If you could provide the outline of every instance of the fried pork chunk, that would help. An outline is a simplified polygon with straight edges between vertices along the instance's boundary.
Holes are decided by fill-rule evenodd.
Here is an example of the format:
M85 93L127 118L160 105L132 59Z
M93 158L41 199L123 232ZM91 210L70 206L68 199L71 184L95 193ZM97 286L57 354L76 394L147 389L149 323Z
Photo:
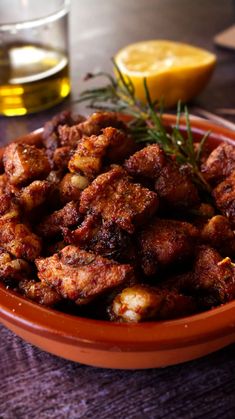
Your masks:
M19 220L20 216L20 210L19 206L12 198L9 193L7 193L0 196L0 219L3 221L14 219Z
M216 184L222 181L234 171L235 171L235 148L232 144L222 143L215 149L211 153L206 161L202 167L202 172L207 181L213 184Z
M117 261L123 263L136 263L137 256L134 243L130 235L119 227L117 224L110 222L105 222L98 217L91 214L91 215L86 216L84 220L78 228L72 231L68 231L66 235L63 229L64 239L68 244L74 244L80 247L100 255Z
M103 159L106 149L108 146L108 140L104 135L96 136L95 135L90 137L83 137L78 144L77 148L75 152L68 163L69 172L81 174L89 178L89 179L93 179L96 175L100 173L102 166Z
M56 169L63 169L65 172L67 169L68 163L70 159L71 155L71 148L67 146L63 146L65 147L60 147L58 148L54 151L52 159L53 163L53 167Z
M123 131L116 128L111 127L107 127L102 130L103 135L107 138L108 142L107 154L106 157L108 161L114 163L121 162L130 155L136 150L136 145L132 137Z
M56 305L62 299L60 295L52 288L45 283L39 282L37 282L33 280L22 280L19 284L19 288L21 293L26 297L38 303L39 304L44 305L48 307L52 307Z
M130 283L134 278L133 268L127 264L121 264L86 251L80 249L74 246L67 246L58 253L48 258L40 258L36 260L36 265L38 269L38 275L42 282L54 287L62 297L70 299L80 304L83 300L98 296L106 291L117 287L121 285Z
M66 146L74 146L77 145L68 141L62 141L59 135L59 131L61 127L65 125L68 127L78 124L86 119L80 115L74 115L69 111L64 111L54 117L49 121L45 124L43 134L43 142L45 147L49 150L54 151L57 147Z
M102 134L98 136L94 135L87 137L83 137L78 143L77 149L69 161L68 166L71 173L79 173L91 179L93 179L96 175L100 173L105 157L108 162L116 161L117 162L122 160L129 155L134 148L133 140L122 132L114 128L110 127L104 129Z
M68 173L63 177L63 178L61 182L60 181L59 190L60 198L62 202L64 204L71 201L78 201L80 198L81 193L89 184L89 180L84 176L78 174Z
M155 189L165 206L172 208L187 208L195 206L199 204L199 198L197 190L191 180L189 175L182 172L177 164L165 154L163 150L158 145L154 144L142 149L134 154L125 162L124 166L126 169L132 176L140 178L146 178L155 182Z
M146 178L154 180L159 176L162 169L166 163L166 156L164 152L157 144L153 144L145 147L131 156L128 160L125 161L124 166L130 175L135 176L142 178Z
M191 284L192 292L197 294L201 301L203 306L206 308L212 307L233 300L235 296L235 268L228 257L223 259L216 250L207 246L199 246L194 268L193 279Z
M159 196L159 197L165 208L183 209L187 209L199 205L200 201L197 189L191 180L190 175L182 172L176 163L169 159L166 164L161 171L161 172L155 183L155 190Z
M183 261L188 259L193 253L193 246L198 233L196 228L192 224L185 222L155 218L152 222L148 224L142 229L138 235L138 240L140 251L142 269L146 275L154 275L158 270Z
M235 172L234 172L222 182L214 189L212 194L214 198L217 207L222 213L224 215L229 219L233 227L235 226Z
M161 320L165 319L176 318L182 316L191 314L196 311L196 304L192 297L188 296L185 296L174 290L165 290L147 286L145 285L135 285L125 289L115 297L108 311L110 316L111 320L122 322L138 322L146 320L155 319Z
M208 220L208 222L203 226L201 233L201 238L203 242L219 250L222 255L231 256L235 256L235 234L228 219L221 215L217 215Z
M128 130L124 122L120 120L116 112L95 112L83 122L80 123L79 126L80 129L85 136L97 135L101 134L102 130L103 129L107 127L111 127L119 129L123 131L124 131Z
M19 281L23 279L29 275L31 271L31 268L27 261L23 260L24 259L15 258L8 252L7 252L2 248L0 248L0 280L6 281L10 280Z
M18 187L11 188L12 193L14 193L16 200L20 207L24 212L29 212L43 204L48 198L52 189L52 185L49 181L43 180L35 180L27 186L22 188L16 188Z
M48 174L50 170L50 164L48 159L43 149L39 149L33 145L12 143L5 148L3 157L3 161L6 174L10 183L14 185L21 185L30 183L31 181L45 178Z
M79 204L72 201L68 203L61 209L52 213L44 218L41 223L37 227L37 231L40 236L48 238L58 235L62 230L63 228L76 226L81 221L82 217L79 211Z
M1 245L5 250L9 252L17 258L21 258L25 259L29 261L34 261L34 259L40 255L42 245L39 237L35 234L25 225L14 219L3 219L1 216L0 221L0 241Z
M138 184L133 184L123 168L116 166L108 172L107 172L100 175L82 192L80 200L80 209L81 213L85 213L89 211L96 215L100 215L104 221L116 223L121 228L130 233L134 233L135 225L146 221L156 210L158 205L158 199L156 194Z
M61 146L65 146L68 145L74 149L83 136L88 137L95 135L96 136L102 134L102 130L107 127L111 127L126 131L126 125L118 118L116 113L108 112L95 112L88 118L75 125L71 126L68 124L62 125L64 126L59 126L58 131Z

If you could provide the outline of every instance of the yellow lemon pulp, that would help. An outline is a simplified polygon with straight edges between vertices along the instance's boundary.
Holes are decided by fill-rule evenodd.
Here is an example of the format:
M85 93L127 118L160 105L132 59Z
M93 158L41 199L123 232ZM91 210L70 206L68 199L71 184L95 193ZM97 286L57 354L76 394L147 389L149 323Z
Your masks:
M143 78L146 77L152 100L162 100L165 108L173 106L180 100L185 103L198 94L204 87L210 78L216 62L216 56L208 51L185 44L170 41L160 40L154 40L152 41L145 41L127 46L118 52L114 59L124 76L129 76L134 85L137 98L145 102L146 101L143 83Z

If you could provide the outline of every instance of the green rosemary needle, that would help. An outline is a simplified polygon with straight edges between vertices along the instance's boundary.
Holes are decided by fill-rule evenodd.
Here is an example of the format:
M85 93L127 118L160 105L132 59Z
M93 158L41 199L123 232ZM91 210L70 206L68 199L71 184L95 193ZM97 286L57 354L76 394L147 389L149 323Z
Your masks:
M183 113L180 102L178 103L176 119L176 123L170 134L167 130L164 125L162 117L163 111L163 106L159 106L159 103L152 101L146 78L143 79L144 87L145 91L146 103L144 103L137 98L135 94L135 88L130 78L123 75L121 71L113 59L116 77L104 72L100 72L95 74L88 73L85 80L101 77L106 78L107 82L104 86L88 89L82 92L76 102L88 102L88 107L98 110L103 110L117 112L132 116L128 125L131 134L137 143L158 143L166 153L174 156L177 162L181 165L187 165L190 169L194 180L203 191L209 192L210 188L203 176L200 170L200 159L204 144L210 132L206 133L198 145L197 151L195 150L188 110L185 105ZM184 113L186 124L186 136L183 136L179 128L180 118Z

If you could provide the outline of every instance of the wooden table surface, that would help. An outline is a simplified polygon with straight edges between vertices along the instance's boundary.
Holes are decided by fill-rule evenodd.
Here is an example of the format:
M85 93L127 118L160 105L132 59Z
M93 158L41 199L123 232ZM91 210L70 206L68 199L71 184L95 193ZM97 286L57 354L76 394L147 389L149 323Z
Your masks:
M168 419L175 418L235 418L235 366L234 345L202 359L169 368L143 371L113 371L88 367L63 360L43 352L24 342L0 325L0 419L35 418L164 418ZM70 30L72 93L71 98L52 110L29 116L16 118L0 118L0 139L3 144L22 134L39 127L54 114L67 107L72 106L80 112L85 110L72 104L84 86L83 77L86 72L100 69L111 70L110 57L125 44L145 39L163 38L191 43L214 51L218 57L218 65L210 84L192 105L200 106L214 112L218 108L235 108L235 51L217 49L213 44L213 36L235 22L235 3L229 0L111 0L73 0Z

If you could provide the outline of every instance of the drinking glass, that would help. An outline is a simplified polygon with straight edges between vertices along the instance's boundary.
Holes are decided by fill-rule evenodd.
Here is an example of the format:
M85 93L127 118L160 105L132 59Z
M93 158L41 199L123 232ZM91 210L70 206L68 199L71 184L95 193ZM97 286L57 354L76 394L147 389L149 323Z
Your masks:
M48 108L58 103L69 94L70 90L68 54L68 26L69 0L0 0L0 114L8 116L23 115Z

